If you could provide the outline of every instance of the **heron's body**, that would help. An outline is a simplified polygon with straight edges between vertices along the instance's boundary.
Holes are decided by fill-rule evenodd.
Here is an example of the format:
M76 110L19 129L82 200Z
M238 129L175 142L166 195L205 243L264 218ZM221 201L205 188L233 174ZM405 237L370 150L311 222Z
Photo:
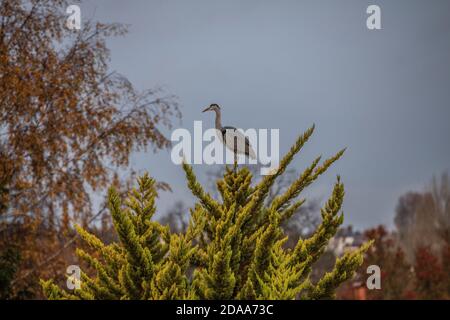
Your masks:
M211 104L208 108L203 111L214 111L216 115L215 122L215 128L217 129L219 138L221 141L230 150L236 155L239 154L243 154L252 159L256 159L256 155L250 143L248 138L241 132L234 127L228 126L222 126L221 121L221 112L220 107L216 104Z

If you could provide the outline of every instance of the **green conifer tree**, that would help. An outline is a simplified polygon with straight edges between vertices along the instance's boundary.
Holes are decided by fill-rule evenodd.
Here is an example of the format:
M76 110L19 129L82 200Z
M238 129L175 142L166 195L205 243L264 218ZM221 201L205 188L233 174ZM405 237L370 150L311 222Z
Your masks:
M246 167L240 169L227 167L224 176L216 184L222 200L218 202L199 185L191 166L183 164L189 188L199 201L192 210L188 228L184 233L171 233L168 227L151 220L155 210L155 181L146 174L138 180L138 186L123 203L114 189L109 192L109 207L120 242L107 245L91 234L77 226L78 234L94 249L92 254L79 249L76 253L96 271L96 277L90 277L84 272L81 276L81 288L70 291L61 289L50 280L41 282L46 296L51 299L297 299L333 299L335 289L343 282L352 277L355 270L362 264L363 256L370 243L337 259L335 267L316 283L312 283L309 278L312 266L325 250L328 242L343 222L341 208L344 196L344 186L338 176L330 197L321 210L322 222L310 238L300 239L293 250L283 246L287 239L281 226L282 222L291 217L305 201L298 196L344 154L344 149L320 164L320 156L300 175L284 193L276 196L268 205L265 200L274 181L280 176L314 131L313 126L301 136L280 163L279 169L272 175L265 176L258 184L252 186L252 175Z

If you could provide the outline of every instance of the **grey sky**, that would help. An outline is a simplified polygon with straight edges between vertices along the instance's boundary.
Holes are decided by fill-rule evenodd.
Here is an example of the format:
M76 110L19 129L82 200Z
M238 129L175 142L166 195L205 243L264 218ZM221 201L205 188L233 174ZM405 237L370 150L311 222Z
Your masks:
M161 85L179 97L183 114L182 127L193 129L193 120L204 120L207 125L213 126L213 114L202 114L201 109L213 101L222 105L224 124L245 128L280 128L281 154L287 151L297 136L312 124L316 124L316 133L292 166L302 170L318 154L329 156L344 146L348 147L346 154L310 191L313 196L325 198L331 190L336 174L341 174L346 187L345 212L346 222L361 228L381 223L391 226L397 197L406 191L420 189L435 175L450 169L450 36L450 1L375 0L305 1L215 0L143 1L96 0L83 2L81 6L83 18L93 16L100 21L130 23L129 35L108 41L112 56L111 67L126 76L140 89ZM177 199L191 202L182 169L171 163L169 151L157 154L136 154L131 164L139 169L147 170L154 176L171 184L175 193L161 195L159 206L163 213ZM366 27L366 9L369 4L378 4L382 11L382 31L369 31ZM204 180L205 166L194 166Z

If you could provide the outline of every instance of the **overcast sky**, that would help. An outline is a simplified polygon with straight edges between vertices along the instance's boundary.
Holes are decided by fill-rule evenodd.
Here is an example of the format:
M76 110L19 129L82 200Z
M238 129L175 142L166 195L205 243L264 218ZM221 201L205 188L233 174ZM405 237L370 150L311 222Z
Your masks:
M330 192L336 175L341 174L346 187L344 207L346 222L360 228L381 224L392 225L396 201L401 194L410 190L420 190L432 177L450 169L450 1L402 0L390 1L372 0L309 1L215 0L143 1L97 0L82 2L82 18L92 17L105 22L122 22L130 25L128 36L110 39L111 68L123 74L139 89L163 85L169 92L178 96L183 115L182 123L175 125L192 130L194 120L203 120L206 126L213 126L213 114L202 114L201 110L213 101L222 105L224 124L244 128L280 128L280 153L285 154L299 134L315 122L316 133L291 167L301 170L317 155L329 156L343 147L348 147L345 156L311 187L308 194L324 201ZM158 202L161 212L166 211L177 199L192 203L181 168L171 163L169 150L156 154L134 154L132 164L135 168L148 171L156 178L170 183L175 193L162 195ZM381 6L382 30L371 31L366 28L366 9L371 3ZM194 167L205 182L205 164Z

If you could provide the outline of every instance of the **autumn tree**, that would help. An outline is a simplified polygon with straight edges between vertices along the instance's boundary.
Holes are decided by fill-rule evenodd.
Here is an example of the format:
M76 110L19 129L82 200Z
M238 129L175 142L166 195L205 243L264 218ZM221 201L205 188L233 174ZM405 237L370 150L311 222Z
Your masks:
M358 278L367 279L366 267L373 264L381 268L382 290L366 290L366 296L370 299L450 299L450 182L448 174L444 173L439 179L433 178L431 184L421 192L409 192L400 197L396 209L395 223L396 229L391 232L381 226L367 230L365 234L367 238L375 240L375 245L368 250L364 264L358 271ZM340 297L345 298L347 293L351 292L351 288L347 286L346 290L342 290Z
M164 128L169 127L174 116L179 116L175 98L158 89L139 91L122 75L108 67L109 53L106 43L107 37L124 35L127 29L119 24L107 24L84 20L81 30L68 30L65 25L67 17L65 11L69 4L64 0L3 0L0 4L0 181L1 197L0 220L0 250L5 249L5 244L13 242L26 242L21 255L24 262L18 276L28 275L31 271L24 266L33 266L35 272L39 272L45 249L52 250L56 248L35 245L37 233L42 230L51 234L60 223L60 219L77 221L85 226L96 217L92 210L92 193L102 190L112 183L119 183L120 172L130 177L129 158L133 151L150 149L155 150L169 146L169 142L164 133Z
M444 283L447 296L448 299L450 299L450 244L446 245L442 252L442 262L443 270L445 277Z
M434 255L430 248L424 247L419 247L416 253L416 259L414 267L414 271L416 276L416 291L420 299L450 299L450 292L446 292L447 288L447 276L444 271L443 265L440 261L438 256Z
M374 241L374 245L367 251L363 266L360 271L360 274L367 278L366 268L371 265L376 265L380 267L381 273L381 282L382 288L378 290L368 290L367 295L368 299L377 299L390 300L411 298L415 297L413 293L415 291L413 281L412 267L407 261L404 253L393 235L383 225L378 227L365 231L365 237Z
M420 248L426 247L433 252L435 256L440 256L442 251L450 244L450 180L448 174L444 173L440 178L433 178L429 186L421 192L410 192L402 196L399 200L396 210L395 223L398 231L400 244L407 255L408 260L411 264L415 264L415 256Z
M258 183L252 183L252 175L248 168L227 168L222 178L216 183L221 198L216 200L199 184L191 166L184 164L188 187L198 200L192 211L186 232L175 233L151 218L156 213L154 180L147 175L140 178L138 184L125 201L111 188L108 195L110 212L120 241L108 245L82 228L77 228L80 235L92 247L89 251L82 249L77 251L79 258L97 271L94 277L82 272L80 288L72 291L62 289L49 280L41 281L46 297L53 299L296 299L333 299L335 290L339 285L353 276L354 272L363 262L363 253L369 248L370 242L356 250L348 252L336 260L334 267L316 282L311 282L310 275L313 265L324 252L328 242L343 222L342 206L345 187L338 176L328 201L321 208L321 223L311 236L299 239L292 249L283 247L288 238L282 228L282 223L290 218L307 201L300 197L301 193L324 173L343 154L343 150L323 162L319 156L299 175L284 192L279 194L269 203L265 201L272 185L285 171L289 164L313 133L314 128L309 128L297 141L280 163L280 167L272 175L266 176Z

